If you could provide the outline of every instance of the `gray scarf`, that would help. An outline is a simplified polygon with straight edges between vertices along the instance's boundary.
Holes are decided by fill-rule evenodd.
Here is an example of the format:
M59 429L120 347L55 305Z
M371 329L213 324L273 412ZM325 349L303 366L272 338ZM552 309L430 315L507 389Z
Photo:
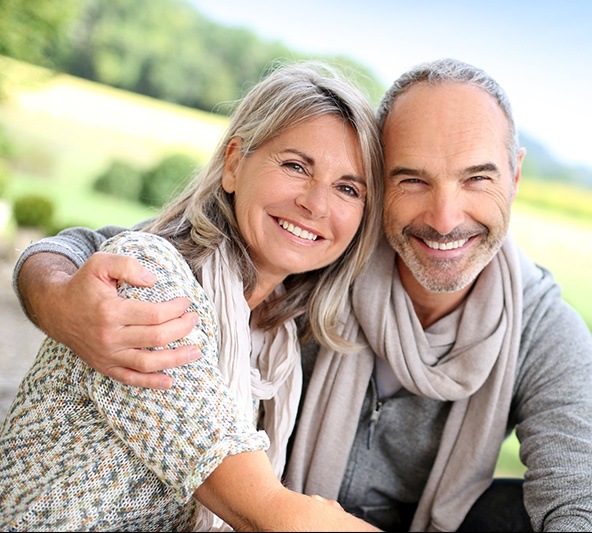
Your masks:
M365 272L355 281L352 303L342 330L345 338L366 345L356 354L344 355L324 349L320 350L306 395L286 477L288 487L309 494L318 494L333 499L337 498L365 394L373 369L375 355L386 359L404 388L415 394L453 403L442 436L438 452L411 526L411 531L455 531L472 505L491 482L499 450L504 438L512 394L521 332L522 302L522 285L518 252L509 236L499 252L479 276L462 309L446 318L447 328L438 328L438 323L424 331L415 313L410 299L402 286L395 263L395 254L386 241L382 242ZM450 317L456 317L451 328Z

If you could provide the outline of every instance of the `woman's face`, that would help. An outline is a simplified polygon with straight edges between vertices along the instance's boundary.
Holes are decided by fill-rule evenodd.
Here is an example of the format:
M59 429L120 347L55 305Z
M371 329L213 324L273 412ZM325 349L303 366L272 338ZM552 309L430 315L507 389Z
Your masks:
M242 157L240 138L234 138L227 148L222 187L228 192L235 194L235 209L240 230L248 246L249 253L258 269L259 283L273 288L288 275L313 270L328 265L342 254L355 235L363 215L366 193L366 182L363 172L361 151L354 129L336 116L324 115L292 127L260 147L247 157Z

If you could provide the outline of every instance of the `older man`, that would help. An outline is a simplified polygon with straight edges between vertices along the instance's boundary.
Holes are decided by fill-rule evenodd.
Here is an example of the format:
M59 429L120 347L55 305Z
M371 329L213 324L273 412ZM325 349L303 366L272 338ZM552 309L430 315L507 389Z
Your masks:
M345 356L323 349L304 359L309 380L286 476L292 488L337 499L346 509L385 529L428 531L470 530L475 531L590 531L592 523L592 337L582 318L564 302L550 274L527 259L508 236L511 207L517 192L524 151L519 148L510 105L502 88L482 71L452 59L418 66L400 77L386 94L378 111L385 149L386 187L384 221L385 236L365 274L355 282L351 308L345 317L344 335L364 346L358 354ZM14 272L27 309L41 327L70 346L95 367L129 383L167 387L166 377L153 372L196 355L185 352L142 358L141 348L179 337L189 326L181 316L183 301L153 308L117 301L112 281L122 277L144 285L137 267L112 256L96 255L75 274L77 267L114 228L100 235L75 231L29 247ZM527 467L524 484L491 480L502 441L515 427L521 444L521 458ZM60 307L60 313L49 313L49 302ZM56 323L61 314L71 322Z

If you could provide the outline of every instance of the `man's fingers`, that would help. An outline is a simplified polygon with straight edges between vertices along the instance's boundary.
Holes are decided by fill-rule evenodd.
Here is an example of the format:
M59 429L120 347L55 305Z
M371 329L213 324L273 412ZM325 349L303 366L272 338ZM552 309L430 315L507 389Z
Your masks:
M177 298L164 302L150 302L126 299L121 298L107 302L109 306L105 309L105 313L109 312L113 323L120 323L129 326L150 326L163 325L180 318L193 325L197 322L197 318L194 313L187 314L186 311L190 304L190 300L185 297L181 298ZM185 333L189 332L191 328Z
M105 370L105 374L127 385L149 388L166 389L172 387L173 379L160 371L185 365L200 358L202 353L196 346L182 346L175 349L156 350L152 351L144 350L130 350L118 353L115 359L122 363L122 366L113 366Z
M152 286L156 280L155 275L144 267L136 258L132 257L103 252L95 252L85 264L87 268L93 272L96 276L105 281L119 280L123 280L132 285L137 286Z
M151 325L137 325L125 326L118 331L118 344L122 349L131 348L147 348L164 347L172 343L188 336L198 320L198 315L195 313L185 313L178 317L161 324Z
M173 379L168 375L161 373L145 373L137 372L131 369L122 367L112 367L107 375L127 385L131 386L155 389L168 389L172 387Z
M151 350L128 350L117 354L116 358L120 367L128 368L131 370L143 373L151 373L160 371L185 365L198 359L201 357L201 352L198 347L191 345L177 347L173 349Z

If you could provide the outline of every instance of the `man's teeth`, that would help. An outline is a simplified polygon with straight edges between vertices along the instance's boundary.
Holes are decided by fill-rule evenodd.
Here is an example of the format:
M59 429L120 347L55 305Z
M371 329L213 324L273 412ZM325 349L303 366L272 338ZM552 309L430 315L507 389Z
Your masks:
M297 226L294 226L293 224L281 219L278 219L278 224L286 230L299 237L313 241L315 241L318 237L318 235L312 233Z
M463 240L454 241L446 243L424 240L425 244L429 247L433 249L442 250L449 250L459 248L463 246L469 239L461 239Z

